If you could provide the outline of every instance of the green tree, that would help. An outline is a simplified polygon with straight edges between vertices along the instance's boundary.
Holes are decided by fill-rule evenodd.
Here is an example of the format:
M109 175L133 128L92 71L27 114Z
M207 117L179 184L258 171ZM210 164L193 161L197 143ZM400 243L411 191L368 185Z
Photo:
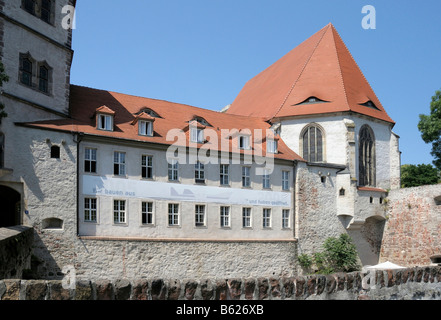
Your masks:
M411 165L407 164L401 166L401 184L402 188L415 187L423 185L429 185L436 184L440 182L440 173L438 169L434 167L430 164L425 164Z
M431 154L435 159L433 163L438 170L441 170L441 91L436 91L436 92L432 99L430 106L430 115L420 114L420 120L418 126L419 131L422 133L422 139L427 143L432 143L432 150Z
M320 252L316 252L311 255L303 254L299 255L298 259L300 266L304 268L309 273L313 268L316 274L328 274L336 272L350 272L359 270L361 268L358 264L358 254L356 248L348 234L341 234L338 238L332 237L326 239L323 245L324 250Z
M5 72L5 69L3 64L0 60L0 87L2 87L4 82L10 81L9 80L9 78ZM0 102L0 125L3 118L7 117L7 113L4 110L5 107L3 103Z

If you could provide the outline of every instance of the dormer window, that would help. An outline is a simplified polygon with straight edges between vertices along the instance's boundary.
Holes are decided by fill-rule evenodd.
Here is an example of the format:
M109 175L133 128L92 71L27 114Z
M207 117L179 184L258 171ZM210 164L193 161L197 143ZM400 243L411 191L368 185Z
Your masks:
M96 110L96 122L97 128L98 130L109 131L113 131L114 123L114 118L115 112L109 108L107 106L103 105Z
M99 114L98 117L98 129L100 130L109 131L113 131L113 116L104 114Z
M271 153L276 154L278 151L278 142L279 141L270 139L268 140L267 141L267 153Z
M245 150L250 149L250 138L249 136L241 135L239 137L239 149L243 149Z
M360 105L368 107L375 110L381 110L370 100Z
M204 130L199 128L191 128L190 130L191 142L199 143L203 143L204 141Z
M148 136L153 136L153 122L151 121L138 120L138 129L139 135Z
M325 101L318 98L314 96L312 96L308 98L302 102L295 105L304 105L308 104L325 103L329 101Z

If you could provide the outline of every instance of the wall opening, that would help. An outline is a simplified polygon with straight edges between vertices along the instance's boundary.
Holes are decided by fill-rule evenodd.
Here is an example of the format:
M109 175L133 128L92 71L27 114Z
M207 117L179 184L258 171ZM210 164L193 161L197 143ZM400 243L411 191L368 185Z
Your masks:
M434 198L436 205L441 205L441 195L439 196L438 196Z
M21 209L21 196L18 192L11 188L4 186L0 186L0 228L6 227L10 227L20 225Z
M45 229L50 229L59 230L63 229L63 220L56 218L47 218L42 221L42 228Z

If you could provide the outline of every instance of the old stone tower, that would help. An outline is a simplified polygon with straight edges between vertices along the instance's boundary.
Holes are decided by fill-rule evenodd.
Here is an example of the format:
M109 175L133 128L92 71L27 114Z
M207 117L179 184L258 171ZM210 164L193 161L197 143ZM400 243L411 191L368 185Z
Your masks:
M61 26L62 19L66 16L62 8L68 5L74 6L76 1L66 0L61 1L45 0L0 0L0 57L10 81L3 85L0 98L8 117L2 119L0 127L0 200L1 204L0 227L19 225L35 226L37 231L35 255L39 256L39 248L45 248L46 253L49 246L41 241L45 236L60 238L73 238L75 234L69 232L69 224L65 224L75 213L75 174L76 170L75 149L72 136L53 132L37 130L27 127L26 123L44 120L69 119L70 70L73 56L73 51L71 47L72 30ZM38 232L45 229L49 230L60 226L60 222L64 224L65 233L46 235ZM47 259L42 254L38 259ZM73 219L70 224L75 224Z

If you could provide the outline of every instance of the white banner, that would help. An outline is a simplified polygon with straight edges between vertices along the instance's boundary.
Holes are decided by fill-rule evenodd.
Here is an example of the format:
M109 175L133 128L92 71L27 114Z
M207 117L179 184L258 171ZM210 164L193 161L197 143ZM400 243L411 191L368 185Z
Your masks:
M83 175L83 195L94 196L107 196L127 198L154 199L160 200L181 201L208 203L215 203L231 205L249 205L279 207L291 208L291 192L279 192L228 188L207 186L189 185L161 182L111 178Z

